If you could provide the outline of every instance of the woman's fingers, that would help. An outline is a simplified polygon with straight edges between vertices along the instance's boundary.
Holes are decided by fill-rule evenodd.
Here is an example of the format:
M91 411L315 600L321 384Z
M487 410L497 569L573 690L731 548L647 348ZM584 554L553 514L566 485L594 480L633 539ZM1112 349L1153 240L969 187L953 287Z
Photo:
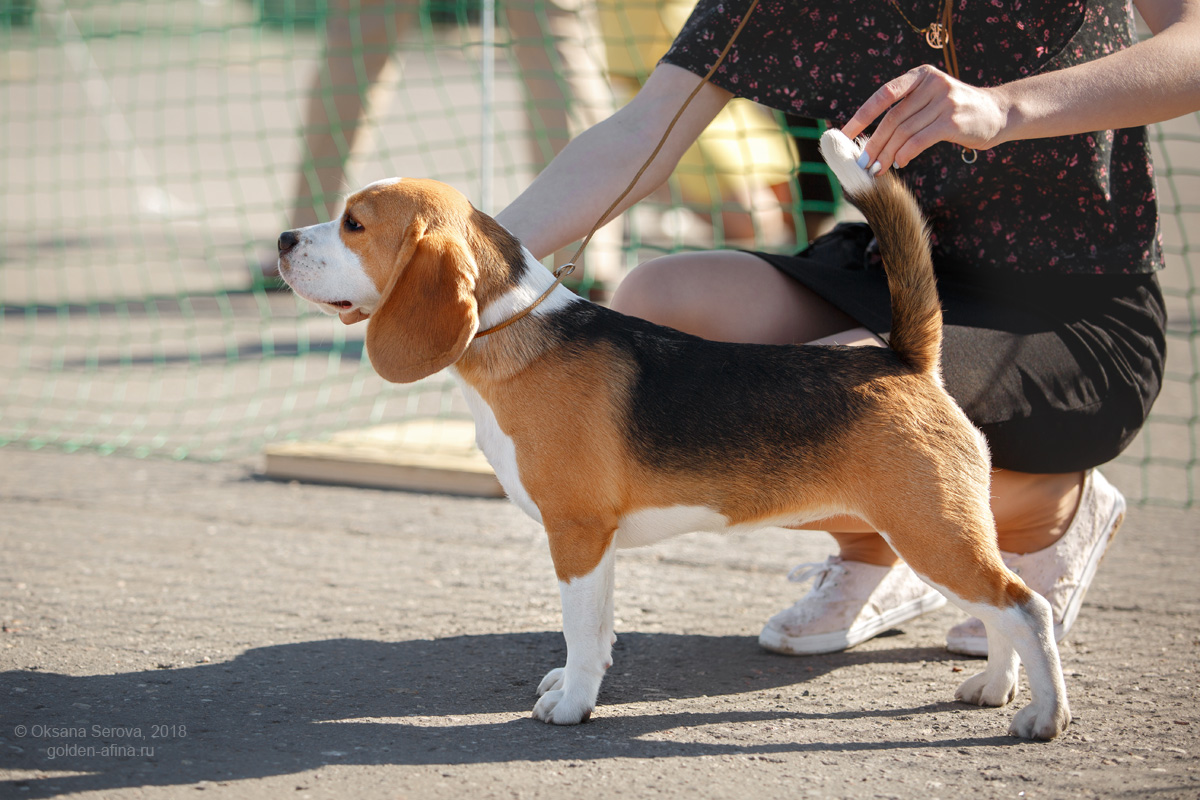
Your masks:
M843 132L851 139L856 138L878 118L910 93L914 87L920 83L925 72L933 67L922 66L912 70L881 86L860 108L843 128Z
M878 125L866 145L864 161L869 167L879 163L879 169L906 165L919 154L938 142L949 141L967 147L981 149L991 146L1002 125L1002 116L988 90L969 86L930 66L926 65L915 69L880 87L843 128L848 137L857 137L878 118Z
M873 161L886 166L905 166L913 157L944 138L949 126L946 120L947 113L945 98L938 96L931 96L927 93L910 96L888 112L871 138L868 149L873 151Z

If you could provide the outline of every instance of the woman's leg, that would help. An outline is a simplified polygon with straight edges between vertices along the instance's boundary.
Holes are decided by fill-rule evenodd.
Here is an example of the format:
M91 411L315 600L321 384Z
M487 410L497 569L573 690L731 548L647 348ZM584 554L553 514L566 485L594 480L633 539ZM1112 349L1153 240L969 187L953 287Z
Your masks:
M619 286L612 300L613 309L708 339L733 342L783 344L811 342L855 328L864 333L857 322L763 260L751 254L734 251L712 251L664 256L645 263L629 274Z
M308 226L332 218L340 205L346 166L358 134L365 122L369 95L381 76L395 46L403 37L415 16L417 4L408 0L392 4L381 0L335 0L327 20L324 57L312 79L304 124L304 150L296 178L290 220L292 227Z

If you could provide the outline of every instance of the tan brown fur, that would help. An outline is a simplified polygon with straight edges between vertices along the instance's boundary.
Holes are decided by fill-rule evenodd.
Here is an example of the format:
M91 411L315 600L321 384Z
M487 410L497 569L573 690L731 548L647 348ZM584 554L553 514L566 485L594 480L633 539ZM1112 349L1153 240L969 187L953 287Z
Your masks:
M889 346L903 357L919 372L936 373L940 372L940 351L942 331L941 309L937 297L927 232L915 200L901 182L889 171L876 178L871 192L848 196L871 221L882 253L903 253L903 258L884 258L891 300L893 323Z
M619 418L614 412L624 406L622 395L630 376L619 360L607 359L599 352L591 367L583 369L559 352L534 350L530 343L540 339L502 331L493 336L486 353L469 355L457 365L460 372L492 408L501 429L515 443L522 484L540 510L546 528L557 575L563 581L591 573L609 545L621 515L628 510L628 472L621 466L629 461ZM505 369L486 379L487 363L510 358ZM524 340L523 348L514 342L515 338Z
M340 232L343 243L358 255L364 268L381 294L385 294L390 282L409 261L418 242L425 236L439 233L464 243L474 262L471 268L476 275L479 305L484 306L503 290L505 279L504 266L512 254L502 252L496 242L497 222L475 209L461 193L435 180L403 179L404 192L392 191L393 184L370 187L348 196L343 214L356 220L371 231L370 236L359 236L343 227Z

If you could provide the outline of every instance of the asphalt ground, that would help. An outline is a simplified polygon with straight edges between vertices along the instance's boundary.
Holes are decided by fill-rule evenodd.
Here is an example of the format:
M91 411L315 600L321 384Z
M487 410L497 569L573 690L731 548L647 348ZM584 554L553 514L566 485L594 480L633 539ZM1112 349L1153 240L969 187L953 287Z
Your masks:
M572 728L553 728L529 717L540 677L564 660L556 585L542 531L507 501L283 483L262 479L251 462L195 463L0 449L0 797L196 798L198 791L245 798L558 798L564 796L945 798L1200 797L1200 712L1197 707L1200 642L1200 513L1152 507L1131 510L1061 651L1075 721L1056 742L1031 744L1004 735L1015 708L979 709L952 701L955 686L983 663L947 654L941 640L959 612L944 608L842 654L791 659L762 651L755 641L763 620L803 591L783 578L793 564L825 557L831 541L823 535L773 530L742 536L691 535L651 548L622 552L618 560L617 652L591 723Z

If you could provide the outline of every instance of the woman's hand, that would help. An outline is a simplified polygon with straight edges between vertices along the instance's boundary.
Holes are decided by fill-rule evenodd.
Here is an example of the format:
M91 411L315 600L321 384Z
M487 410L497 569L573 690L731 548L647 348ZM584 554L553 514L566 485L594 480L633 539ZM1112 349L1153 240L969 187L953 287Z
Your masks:
M961 82L930 66L919 67L893 80L877 90L842 129L853 139L879 118L879 126L866 146L867 165L903 166L937 142L948 141L973 150L987 149L1007 141L1060 136L1146 125L1200 110L1200 0L1136 0L1137 7L1155 35L1130 47L1086 63L1051 72L1044 72L992 88L977 88Z
M947 141L972 149L987 149L1001 142L1008 114L1008 104L1002 91L970 86L929 65L922 65L885 84L870 97L842 129L849 138L856 138L875 120L883 116L865 148L865 164L903 167L919 154L938 142Z

